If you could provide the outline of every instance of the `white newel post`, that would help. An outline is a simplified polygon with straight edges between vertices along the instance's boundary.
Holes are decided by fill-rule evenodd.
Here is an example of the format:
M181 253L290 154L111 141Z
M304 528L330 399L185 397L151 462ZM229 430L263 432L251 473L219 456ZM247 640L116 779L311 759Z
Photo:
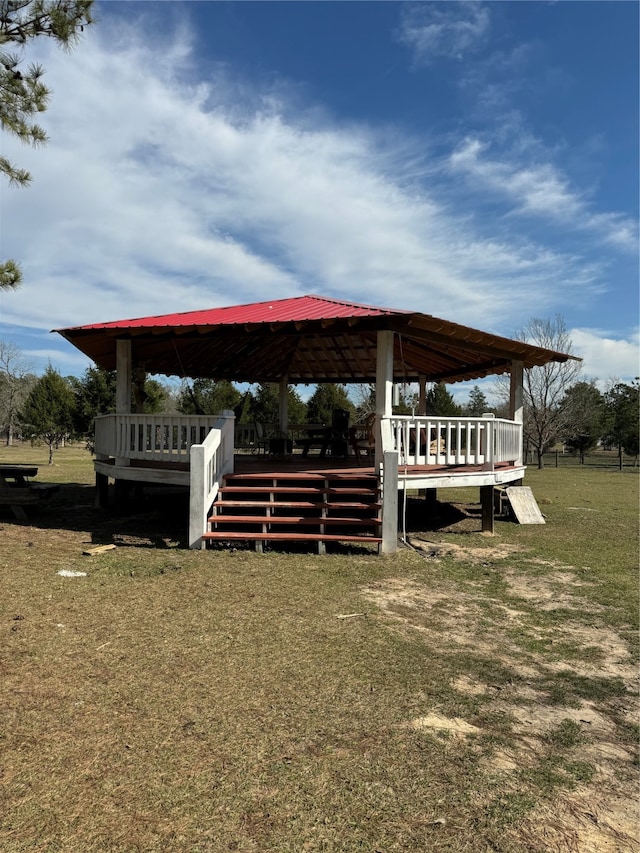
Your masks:
M116 414L131 414L132 377L132 345L130 339L117 339L116 344ZM116 457L115 466L129 466L129 461L128 457ZM116 430L118 425L116 418ZM118 442L119 437L115 440Z
M381 553L386 554L394 554L397 550L398 528L398 451L388 451L383 454L383 470L382 521L382 534Z
M510 419L520 424L523 424L524 414L523 391L523 362L514 360L511 365L509 415ZM521 437L519 455L516 464L521 466L523 459L522 435Z
M206 464L205 466L206 455L204 445L193 445L190 450L190 497L189 520L189 549L205 550L205 543L201 536L207 529L208 510L207 499Z

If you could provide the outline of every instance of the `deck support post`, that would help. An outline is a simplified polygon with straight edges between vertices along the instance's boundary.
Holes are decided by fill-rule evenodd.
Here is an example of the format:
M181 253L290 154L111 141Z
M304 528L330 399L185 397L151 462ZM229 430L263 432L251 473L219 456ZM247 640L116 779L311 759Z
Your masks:
M427 515L431 514L434 510L437 504L437 488L427 488L422 491L424 491L425 507Z
M493 497L494 485L480 486L480 498L482 514L482 524L481 528L483 533L494 533L494 501Z
M130 481L122 479L116 479L114 482L115 508L117 515L123 515L127 513L129 509L130 493L132 485Z
M105 509L108 505L108 476L104 474L96 472L95 478L96 482L95 505L96 509Z

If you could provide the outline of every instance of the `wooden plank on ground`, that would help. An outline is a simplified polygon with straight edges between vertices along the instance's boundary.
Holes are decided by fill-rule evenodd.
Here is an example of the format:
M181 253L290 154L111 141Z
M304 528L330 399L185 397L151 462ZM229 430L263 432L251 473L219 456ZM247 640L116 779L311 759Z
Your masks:
M545 524L545 520L541 513L530 487L524 486L514 486L506 489L507 496L512 509L517 521L521 524Z
M101 554L116 548L116 544L106 544L102 545L96 546L83 550L83 555L89 556L93 556Z

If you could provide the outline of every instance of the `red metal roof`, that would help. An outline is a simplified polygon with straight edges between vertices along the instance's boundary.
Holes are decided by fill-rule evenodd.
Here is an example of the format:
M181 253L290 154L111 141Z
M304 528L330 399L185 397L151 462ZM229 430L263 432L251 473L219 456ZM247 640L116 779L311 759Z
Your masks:
M217 308L86 325L59 331L164 327L197 326L221 326L255 324L360 317L376 317L414 313L395 309L390 309L312 295L307 295L299 297Z
M117 338L130 338L134 363L143 366L149 373L240 381L299 382L374 382L377 374L377 332L385 329L394 333L394 375L397 381L416 381L420 375L431 381L464 381L509 371L514 359L529 367L573 357L416 312L376 307L342 300L310 295L288 299L103 323L58 330L63 336L105 370L116 369Z

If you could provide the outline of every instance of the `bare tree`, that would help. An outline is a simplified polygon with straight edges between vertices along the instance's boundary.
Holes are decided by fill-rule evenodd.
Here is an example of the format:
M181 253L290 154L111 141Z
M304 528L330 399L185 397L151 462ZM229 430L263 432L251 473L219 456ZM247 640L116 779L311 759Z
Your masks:
M581 370L581 363L573 360L560 363L554 362L524 370L524 432L525 444L532 446L536 453L538 468L544 468L543 455L563 434L571 415L567 408L561 404L567 391L577 380ZM568 354L572 353L572 343L563 318L558 314L552 319L532 318L523 329L515 335L516 339L548 349Z
M21 350L14 343L0 341L0 427L6 435L6 446L12 446L18 411L26 399L35 381L35 377L32 372L32 366L25 358Z

